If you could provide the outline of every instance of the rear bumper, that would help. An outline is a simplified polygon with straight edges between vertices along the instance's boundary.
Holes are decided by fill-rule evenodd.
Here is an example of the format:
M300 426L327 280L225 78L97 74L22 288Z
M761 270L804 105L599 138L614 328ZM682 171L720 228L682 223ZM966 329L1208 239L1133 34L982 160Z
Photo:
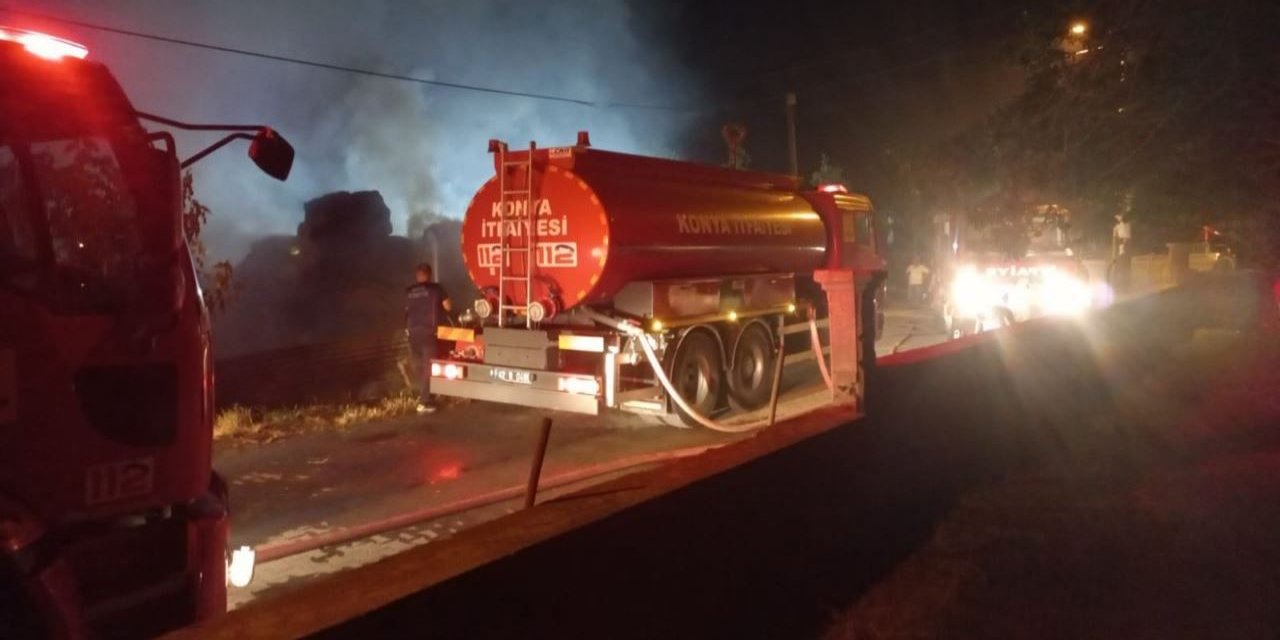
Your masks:
M497 367L478 363L432 360L442 365L452 364L465 367L465 377L454 379L436 376L431 378L431 393L439 395L592 415L600 415L601 403L597 396L560 391L560 380L583 376L540 370ZM515 371L532 375L531 383L526 384L498 381L494 375L494 370Z

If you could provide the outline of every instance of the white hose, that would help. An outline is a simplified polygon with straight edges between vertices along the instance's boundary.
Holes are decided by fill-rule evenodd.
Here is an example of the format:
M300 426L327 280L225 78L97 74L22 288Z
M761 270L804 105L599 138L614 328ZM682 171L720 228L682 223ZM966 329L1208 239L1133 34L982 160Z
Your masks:
M811 346L819 367L821 375L829 391L834 391L832 378L823 353L815 315L811 309L808 316L811 341Z
M661 385L670 397L681 410L699 424L709 429L727 433L742 433L765 427L769 424L767 420L737 425L727 425L716 422L692 409L674 387L665 373L660 361L649 342L648 336L637 328L639 341L649 363Z
M680 409L697 423L711 430L727 433L744 433L769 426L769 420L764 420L750 423L730 425L719 423L695 411L676 390L666 374L662 365L650 342L650 336L640 327L630 323L616 320L594 312L588 312L593 319L607 326L611 326L636 339L640 344L644 353L660 384L667 394ZM777 357L781 358L784 354L780 350Z

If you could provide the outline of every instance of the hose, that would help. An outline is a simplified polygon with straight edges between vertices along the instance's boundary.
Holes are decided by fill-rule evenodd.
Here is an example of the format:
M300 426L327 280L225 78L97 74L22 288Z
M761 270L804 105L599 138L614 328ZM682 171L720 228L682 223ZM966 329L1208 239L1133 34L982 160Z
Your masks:
M817 325L816 314L812 308L810 308L808 314L809 325L812 351L818 364L821 375L829 391L834 391L832 378L822 351L820 338Z
M650 343L650 336L640 327L631 323L617 320L590 310L584 310L588 317L600 323L614 328L635 339L640 345L650 366L663 389L679 409L701 426L719 432L737 434L757 430L769 426L769 420L763 420L742 424L727 425L717 422L695 411L678 392L667 376L661 362ZM777 357L781 358L785 356L780 349Z
M453 502L329 532L308 538L269 542L256 547L256 564L261 565L333 545L346 543L463 512L519 498L525 494L527 487L521 484L458 500ZM553 489L641 466L696 456L724 445L708 445L636 455L608 462L573 469L542 479L538 486L540 491Z

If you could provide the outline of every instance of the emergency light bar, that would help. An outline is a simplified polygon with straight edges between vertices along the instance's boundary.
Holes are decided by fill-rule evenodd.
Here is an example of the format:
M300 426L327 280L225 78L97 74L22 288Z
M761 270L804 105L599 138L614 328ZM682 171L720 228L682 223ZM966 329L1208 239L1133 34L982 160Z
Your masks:
M22 45L28 52L38 57L50 60L59 60L66 57L84 59L88 52L87 48L77 43L50 35L26 30L0 26L0 41L8 41Z

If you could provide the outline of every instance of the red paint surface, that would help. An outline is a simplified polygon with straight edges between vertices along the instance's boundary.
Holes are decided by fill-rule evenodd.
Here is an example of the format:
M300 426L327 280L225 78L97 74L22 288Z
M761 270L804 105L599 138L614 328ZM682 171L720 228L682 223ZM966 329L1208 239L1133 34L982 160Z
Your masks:
M534 242L541 256L535 269L534 299L545 299L557 292L564 308L610 300L627 282L673 278L706 277L758 273L808 273L822 265L828 240L826 226L815 208L800 195L798 182L791 177L744 171L574 147L535 151L533 200ZM501 243L495 210L501 195L496 177L482 186L465 212L461 245L470 276L480 289L499 286L495 247ZM512 250L507 275L525 275L527 252ZM525 168L516 166L507 173L508 189L523 189L526 182ZM524 304L524 283L507 283L506 293L513 304ZM511 244L525 247L524 227L508 228L521 234ZM509 154L509 161L527 160L528 151ZM530 217L519 211L506 219L522 223Z

